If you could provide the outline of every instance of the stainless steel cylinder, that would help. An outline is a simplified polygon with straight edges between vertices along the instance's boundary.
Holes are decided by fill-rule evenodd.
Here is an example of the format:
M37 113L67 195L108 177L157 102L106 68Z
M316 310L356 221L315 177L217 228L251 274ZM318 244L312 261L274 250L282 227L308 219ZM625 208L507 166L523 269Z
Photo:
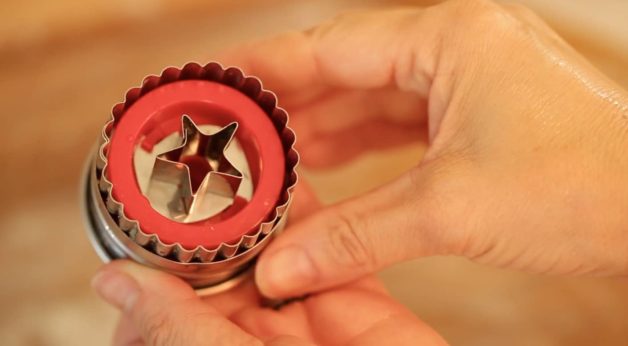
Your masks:
M81 188L81 202L88 236L99 257L106 262L117 259L127 258L147 266L168 272L182 278L204 293L212 293L227 289L247 277L257 255L285 225L292 193L297 179L295 168L298 162L298 155L294 149L295 134L287 127L287 113L276 106L273 94L263 89L260 82L254 77L248 77L236 68L225 69L214 62L204 66L191 63L180 69L168 68L159 76L147 77L141 87L129 90L124 104L114 107L113 118L103 127L103 136L86 162ZM256 229L242 231L242 238L232 243L225 242L212 249L199 243L195 248L175 242L162 241L157 230L144 229L144 220L133 219L126 214L123 203L111 194L117 182L107 176L108 147L127 109L146 94L164 92L161 86L181 80L189 79L222 84L241 93L259 105L274 126L274 135L278 137L283 148L285 167L280 196L275 202L273 210ZM212 114L195 115L211 122ZM237 218L240 214L232 212L227 218ZM247 157L251 163L259 158ZM269 108L269 94L273 99ZM258 193L254 186L252 194ZM257 178L262 175L257 171ZM207 232L212 232L209 225Z

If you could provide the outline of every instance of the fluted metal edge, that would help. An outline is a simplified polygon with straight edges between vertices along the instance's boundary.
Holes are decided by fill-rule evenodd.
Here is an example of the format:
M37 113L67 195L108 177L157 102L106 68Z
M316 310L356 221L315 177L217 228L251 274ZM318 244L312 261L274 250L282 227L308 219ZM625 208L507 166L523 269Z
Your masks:
M298 177L296 169L299 159L298 154L294 147L296 136L288 126L288 116L286 111L277 106L277 96L270 91L263 89L262 83L257 77L247 76L237 67L224 68L218 63L212 62L204 66L191 62L181 68L171 67L165 68L159 76L152 75L145 78L141 86L128 90L124 101L113 106L111 119L104 125L94 167L96 171L97 182L107 209L121 230L138 245L162 257L175 260L182 263L209 263L227 260L254 247L276 229L277 224L287 211ZM124 205L113 197L114 185L107 177L107 152L115 124L129 107L143 95L162 85L182 80L190 79L214 81L235 88L253 100L262 108L272 121L281 139L286 159L286 173L282 195L268 221L262 223L256 232L242 236L236 243L230 244L224 242L214 248L207 248L200 245L193 249L187 249L178 243L167 244L161 240L157 234L150 234L143 231L139 222L125 215Z

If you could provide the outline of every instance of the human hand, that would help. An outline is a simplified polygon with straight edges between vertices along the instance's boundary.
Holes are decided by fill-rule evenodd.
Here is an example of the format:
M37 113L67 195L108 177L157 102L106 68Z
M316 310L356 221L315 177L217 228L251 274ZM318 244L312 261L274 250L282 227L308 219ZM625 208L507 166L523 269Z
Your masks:
M368 345L397 344L446 345L444 341L430 328L417 319L412 313L391 298L379 281L370 276L332 290L312 295L303 300L291 302L277 310L261 306L262 299L251 280L230 291L212 296L201 298L186 284L176 277L127 261L115 261L104 266L94 279L93 284L98 293L108 302L123 311L113 342L116 345L196 345L200 344L219 345L256 345L264 343L271 345L352 344ZM301 186L291 217L300 218L304 209L299 207L317 208L318 204L311 194Z
M277 91L283 106L291 112L291 124L299 136L298 145L305 165L320 167L338 164L366 150L392 146L411 141L428 140L427 152L416 168L386 186L319 212L293 226L261 255L255 274L262 293L274 297L295 296L345 283L397 262L429 255L460 255L478 262L532 272L572 274L623 275L628 273L628 104L626 92L598 72L532 13L520 7L476 0L447 2L427 9L410 8L347 14L304 33L291 33L269 41L248 45L229 54L226 60L261 78L269 89Z
M371 345L394 344L446 345L443 339L404 307L392 299L379 282L373 278L364 278L356 282L310 296L305 300L293 302L276 310L260 306L261 298L251 280L230 291L218 295L200 298L186 283L175 277L123 259L106 265L95 279L95 287L104 299L121 310L123 314L113 341L114 345L277 345L350 344Z

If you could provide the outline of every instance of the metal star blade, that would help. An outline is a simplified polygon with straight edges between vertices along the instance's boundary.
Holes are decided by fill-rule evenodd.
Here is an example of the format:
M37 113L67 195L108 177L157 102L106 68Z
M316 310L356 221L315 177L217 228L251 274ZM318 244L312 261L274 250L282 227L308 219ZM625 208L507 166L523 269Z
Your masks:
M233 204L239 186L243 177L241 172L233 166L225 155L225 150L229 145L238 127L236 122L231 123L214 133L203 133L188 115L182 115L182 143L178 146L158 154L155 160L148 187L147 196L151 200L167 200L169 215L173 220L186 223L199 221L214 216Z

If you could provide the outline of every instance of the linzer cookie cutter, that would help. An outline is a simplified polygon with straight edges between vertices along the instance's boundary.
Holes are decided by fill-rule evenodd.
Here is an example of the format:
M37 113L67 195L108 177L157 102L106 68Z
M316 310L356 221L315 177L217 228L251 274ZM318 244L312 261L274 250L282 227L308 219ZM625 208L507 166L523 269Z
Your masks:
M285 224L293 190L297 180L295 169L299 157L294 148L295 134L289 127L287 113L277 106L276 96L263 88L258 78L243 75L240 69L232 67L226 69L217 63L210 63L204 66L190 62L182 68L166 68L160 76L145 77L141 87L129 89L124 102L113 107L111 120L104 125L101 137L87 163L83 185L82 198L89 237L98 255L105 261L126 258L179 276L196 288L208 293L225 290L243 279L259 253Z

